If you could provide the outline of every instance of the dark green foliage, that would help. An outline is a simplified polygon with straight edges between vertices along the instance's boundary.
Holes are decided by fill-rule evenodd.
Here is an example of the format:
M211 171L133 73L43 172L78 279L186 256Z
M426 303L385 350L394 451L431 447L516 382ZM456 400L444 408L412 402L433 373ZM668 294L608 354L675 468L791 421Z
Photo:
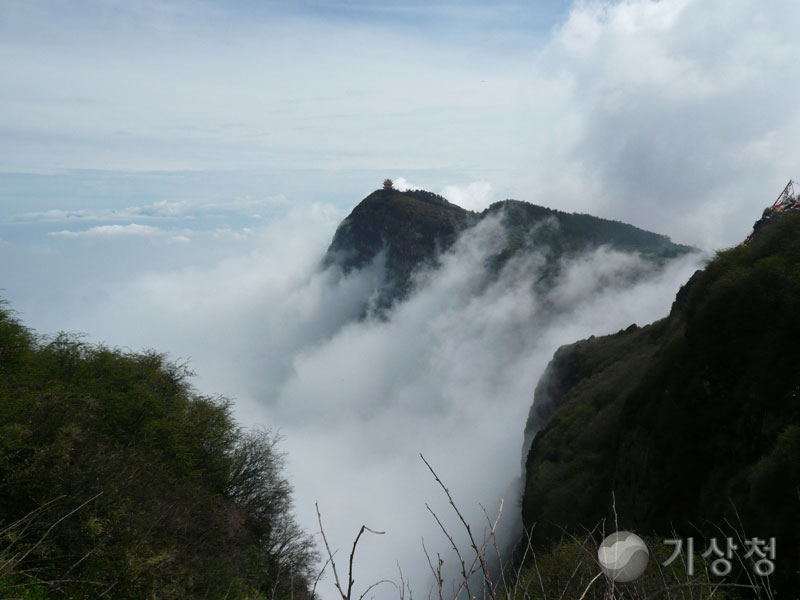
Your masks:
M471 213L430 192L416 191L399 192L393 189L383 189L371 194L355 207L349 216L339 225L325 258L325 264L340 264L345 272L366 266L384 251L386 280L378 301L379 306L385 308L397 299L405 296L410 288L411 274L417 267L433 264L439 251L450 246L455 240L458 233L469 221Z
M154 352L136 354L85 344L78 336L61 334L49 341L39 341L4 308L0 310L0 345L9 349L0 359L0 597L12 596L82 598L108 597L119 598L239 598L307 596L309 571L315 558L310 538L298 529L291 516L290 488L282 473L282 457L276 448L276 436L268 431L242 431L233 421L228 400L197 395L189 385L187 369Z
M526 489L523 512L534 513L537 520L544 517L547 522L536 526L537 539L556 532L562 527L576 527L582 524L596 523L607 516L610 491L608 483L613 477L617 424L626 396L638 382L640 372L647 365L655 350L651 329L663 328L662 322L645 328L632 328L604 338L594 338L560 349L544 374L536 390L535 399L526 428L526 436L530 438L542 424L547 423L533 440L528 460Z
M655 324L580 343L560 350L548 369L547 379L537 390L534 406L542 400L552 414L536 437L528 454L523 516L526 523L539 522L537 542L553 536L558 527L547 528L547 522L568 527L588 526L610 516L613 491L621 527L668 537L674 528L680 536L721 536L718 527L736 525L750 537L777 537L776 581L785 589L797 585L796 566L800 560L800 375L798 360L800 325L800 216L788 215L760 229L752 243L722 252L678 293L670 317Z
M621 251L634 251L666 258L670 258L689 252L692 248L672 243L668 237L641 229L631 225L584 214L567 213L517 200L507 200L493 204L481 214L487 215L502 213L508 230L524 235L530 231L530 226L551 218L555 227L536 230L538 244L550 247L557 254L568 254L603 245L608 245Z

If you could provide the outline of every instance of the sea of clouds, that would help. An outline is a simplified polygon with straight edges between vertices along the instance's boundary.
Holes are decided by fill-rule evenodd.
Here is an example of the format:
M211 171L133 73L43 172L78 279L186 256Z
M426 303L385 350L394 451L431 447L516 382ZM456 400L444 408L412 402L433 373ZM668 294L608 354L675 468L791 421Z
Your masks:
M381 262L345 276L336 266L323 271L320 263L338 221L337 212L321 204L290 209L286 215L252 230L240 254L209 265L147 271L126 281L102 285L92 301L71 308L68 328L91 332L91 338L135 349L154 347L190 364L198 374L194 384L204 393L222 393L234 399L236 416L245 426L266 426L281 431L298 519L308 531L318 531L315 503L319 503L330 545L341 548L340 568L362 523L386 534L361 538L356 564L356 590L382 579L398 579L398 563L417 594L427 595L432 579L422 548L422 539L431 554L441 553L448 575L456 567L455 556L426 506L427 502L466 550L466 539L443 494L420 458L421 452L434 467L479 535L487 526L481 505L494 517L503 498L502 545L518 532L518 485L524 426L537 380L559 345L665 317L676 292L703 260L699 255L685 256L656 273L637 256L603 248L564 262L559 278L545 296L537 295L530 282L545 260L539 253L520 254L507 263L497 278L487 282L484 262L503 244L504 231L498 219L488 219L465 233L442 258L439 269L417 273L415 291L383 317L358 318L382 277ZM332 578L326 578L319 588L325 598L334 595ZM377 597L395 597L396 591L389 585L373 590Z

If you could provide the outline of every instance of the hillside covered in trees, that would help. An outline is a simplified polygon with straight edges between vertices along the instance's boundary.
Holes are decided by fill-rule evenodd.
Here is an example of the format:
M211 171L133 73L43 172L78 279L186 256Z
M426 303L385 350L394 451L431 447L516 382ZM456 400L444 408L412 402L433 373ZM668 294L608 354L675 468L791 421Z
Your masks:
M0 598L307 598L315 559L312 541L292 520L290 487L283 475L277 436L266 430L245 431L232 420L229 400L198 395L190 386L188 369L154 352L136 354L83 343L79 337L65 334L42 340L20 323L6 304L0 307Z
M680 290L668 317L642 328L634 325L614 335L590 338L559 349L536 389L526 433L533 440L526 458L522 517L541 548L563 538L564 531L585 532L602 522L658 539L696 536L696 553L705 550L708 538L733 536L744 554L743 538L776 539L775 576L769 581L788 598L799 589L800 519L800 373L796 359L800 329L800 215L794 213L759 223L751 242L722 252ZM725 581L747 584L753 560L741 562Z

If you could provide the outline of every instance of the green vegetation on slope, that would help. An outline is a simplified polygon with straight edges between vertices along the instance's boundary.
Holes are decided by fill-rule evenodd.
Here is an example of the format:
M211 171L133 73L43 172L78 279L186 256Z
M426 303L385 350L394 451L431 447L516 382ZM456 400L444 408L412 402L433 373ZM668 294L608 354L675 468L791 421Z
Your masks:
M559 350L537 389L528 430L544 425L532 442L527 458L522 520L529 526L536 522L536 542L545 544L561 535L561 528L578 530L612 518L612 492L621 527L648 535L724 537L732 533L731 526L750 537L777 537L776 580L784 589L797 588L797 566L800 562L800 374L797 361L800 323L800 216L788 215L764 228L750 244L722 252L680 291L668 318L643 328L631 328L611 336L587 340Z
M532 226L549 218L554 226L550 228L540 228L535 231L538 245L546 245L559 255L580 252L603 245L608 245L620 251L637 251L654 257L671 258L692 251L691 247L672 243L668 236L647 231L625 223L601 218L586 214L568 213L516 200L507 200L493 204L481 214L484 216L502 213L506 229L513 234L525 236L530 235Z
M232 420L228 400L197 395L186 381L191 373L156 353L133 354L82 343L78 337L64 334L43 342L14 318L9 309L0 305L0 597L55 598L209 598L308 597L309 570L315 558L311 541L292 520L290 487L282 474L282 458L276 447L276 436L267 431L243 431Z

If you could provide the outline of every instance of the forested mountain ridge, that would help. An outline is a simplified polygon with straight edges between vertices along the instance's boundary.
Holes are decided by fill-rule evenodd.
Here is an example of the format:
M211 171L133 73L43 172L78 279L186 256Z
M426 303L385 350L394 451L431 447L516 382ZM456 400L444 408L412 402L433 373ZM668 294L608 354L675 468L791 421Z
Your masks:
M541 251L546 255L549 269L545 269L545 276L556 267L557 260L604 246L620 251L637 252L658 266L665 260L690 252L694 248L674 243L666 236L646 231L628 224L583 214L571 214L517 200L506 200L495 203L481 212L468 211L435 194L421 190L400 191L386 188L371 193L354 208L338 227L323 262L324 266L339 265L345 273L364 267L380 257L384 261L385 279L378 293L378 306L385 308L407 295L412 287L412 274L420 268L436 266L440 253L449 249L462 232L481 223L488 218L498 218L502 222L505 239L500 249L487 266L488 272L496 272L517 252Z
M614 335L589 338L558 350L537 386L526 430L528 440L536 434L525 458L525 481L522 515L526 526L536 523L534 537L544 545L568 531L579 530L618 518L619 528L667 538L694 536L698 538L733 535L732 523L750 537L776 538L778 551L774 581L783 591L797 590L800 552L800 373L796 360L800 325L800 215L793 213L757 223L755 236L746 244L721 252L679 291L669 316L646 327L632 326Z

